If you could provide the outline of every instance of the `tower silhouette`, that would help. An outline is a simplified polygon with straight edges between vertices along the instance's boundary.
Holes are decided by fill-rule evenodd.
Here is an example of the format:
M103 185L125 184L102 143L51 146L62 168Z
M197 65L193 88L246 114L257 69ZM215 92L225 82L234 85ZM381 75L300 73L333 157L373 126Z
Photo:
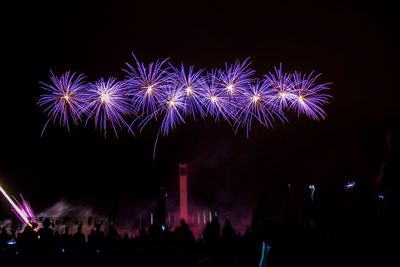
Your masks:
M183 164L179 164L179 177L180 181L179 185L180 189L180 218L186 220L184 221L188 221L188 207L187 188L187 163Z

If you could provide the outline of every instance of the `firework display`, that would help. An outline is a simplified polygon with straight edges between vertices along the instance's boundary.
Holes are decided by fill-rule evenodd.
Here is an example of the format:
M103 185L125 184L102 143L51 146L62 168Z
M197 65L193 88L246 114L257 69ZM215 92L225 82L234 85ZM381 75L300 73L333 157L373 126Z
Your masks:
M159 122L159 133L166 136L178 126L190 119L211 118L217 122L224 121L231 125L235 132L244 128L248 136L254 122L269 128L278 122L287 122L286 112L293 111L299 116L303 115L314 120L320 120L327 117L323 107L331 97L326 92L330 83L316 83L320 75L315 73L303 74L299 72L287 73L282 70L282 65L260 78L254 77L255 71L251 69L249 59L231 64L226 63L224 68L206 71L184 66L176 67L169 63L167 59L145 64L133 56L134 64L127 63L126 78L120 81L114 78L100 79L95 82L84 82L85 76L69 72L57 76L51 72L50 83L40 82L41 86L46 92L40 96L38 104L44 108L44 112L48 118L43 131L49 122L57 123L69 129L71 123L87 125L92 120L96 126L105 136L109 127L116 134L123 129L133 133L140 131L151 121Z
M12 207L11 209L20 220L23 224L31 226L33 222L36 222L36 218L32 209L28 202L21 196L21 202L20 202L15 198L13 197L11 198L4 189L3 189L0 184L0 191L5 198L11 206Z

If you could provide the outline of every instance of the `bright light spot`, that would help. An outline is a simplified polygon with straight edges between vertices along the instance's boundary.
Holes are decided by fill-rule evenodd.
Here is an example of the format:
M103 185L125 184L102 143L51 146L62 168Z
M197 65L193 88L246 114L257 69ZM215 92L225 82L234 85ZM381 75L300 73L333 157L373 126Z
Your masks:
M70 97L71 99L70 94L68 90L67 92L65 92L62 98L66 101L68 102L70 99Z
M287 97L287 93L285 92L279 92L279 97L282 98L286 98Z
M190 86L189 85L186 89L186 93L188 96L192 94L193 92L193 88Z
M233 84L229 84L226 88L228 91L232 93L234 91L234 87Z
M304 98L301 94L298 98L298 99L300 102L304 102Z
M169 108L171 108L175 107L175 101L173 100L171 100L167 102Z
M109 93L106 92L102 92L100 96L100 99L101 103L106 104L110 102L110 97Z
M260 96L259 95L255 95L252 97L252 101L255 103L258 103L259 99L260 101Z
M355 181L350 181L344 185L345 189L350 189L354 188L355 184Z
M211 96L211 98L210 98L212 103L213 103L217 102L218 98L215 96Z
M311 192L310 196L312 201L314 201L315 186L311 184L310 186L309 184L309 188Z
M151 94L153 90L153 85L148 85L150 86L146 87L146 92L147 94Z

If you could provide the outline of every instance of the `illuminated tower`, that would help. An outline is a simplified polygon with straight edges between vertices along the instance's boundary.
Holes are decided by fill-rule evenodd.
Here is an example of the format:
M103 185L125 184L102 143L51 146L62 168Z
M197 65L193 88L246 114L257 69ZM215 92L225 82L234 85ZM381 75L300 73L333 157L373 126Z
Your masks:
M181 219L185 219L186 222L188 222L188 209L187 190L187 164L179 164L179 175L180 181L179 185L180 191L180 217Z

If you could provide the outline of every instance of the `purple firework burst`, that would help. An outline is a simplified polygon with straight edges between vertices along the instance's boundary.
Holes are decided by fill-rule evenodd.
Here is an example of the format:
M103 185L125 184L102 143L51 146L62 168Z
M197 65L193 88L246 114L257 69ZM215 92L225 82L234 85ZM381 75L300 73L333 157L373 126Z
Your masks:
M51 83L46 83L40 82L41 88L45 90L47 93L41 95L38 102L39 106L45 106L44 112L47 116L48 120L43 128L42 135L49 121L53 121L55 124L57 120L60 126L65 126L69 130L70 119L75 125L80 121L83 110L83 106L85 102L82 96L82 93L85 88L83 81L85 75L77 75L74 73L66 72L59 77L58 77L50 70L50 77Z
M303 75L299 72L295 72L293 76L292 86L293 88L293 94L297 96L294 101L291 103L290 107L297 111L299 116L303 114L315 120L325 119L326 114L322 107L323 105L328 103L330 96L324 93L328 88L329 83L319 84L315 83L316 79L320 76L320 74L316 75L312 72L307 75Z
M292 79L292 74L288 73L284 73L282 69L282 64L280 64L279 68L274 68L275 72L270 72L264 76L265 81L269 84L271 94L270 101L271 106L277 109L283 110L289 106L296 99L296 95L293 91L292 82L291 77Z
M205 116L204 108L202 103L201 94L201 87L203 80L202 74L202 70L194 71L194 67L190 66L187 71L182 63L179 69L171 65L172 72L171 77L172 86L178 90L183 91L184 98L186 107L185 110L188 115L192 115L193 118L196 119L196 115L200 114L201 118Z
M164 66L168 59L149 63L147 66L139 61L133 53L133 57L135 61L135 65L126 64L128 68L125 72L128 74L127 78L135 111L140 114L144 114L146 116L153 114L157 111L159 102L161 97L161 91L168 85L170 78L167 71Z
M223 89L222 90L223 94L231 98L235 99L236 96L244 92L248 87L248 86L254 78L250 77L256 72L250 68L250 64L249 57L242 62L238 60L233 64L225 63L225 68L218 71L218 82L219 87Z
M229 97L225 95L223 89L219 87L218 80L218 72L214 70L207 74L205 78L202 80L201 87L201 99L205 110L205 114L212 117L217 121L221 117L229 123L231 123L232 119L235 120L234 115L234 110L235 104L233 101L229 101Z
M249 84L238 98L239 108L238 112L236 115L237 119L236 130L240 127L246 128L246 135L248 136L252 126L254 120L258 121L262 125L268 127L272 126L274 121L278 118L281 122L286 120L284 113L279 109L271 107L271 94L270 90L269 83L264 80L259 81L255 81L254 83Z
M85 84L83 80L84 76L68 72L58 77L51 72L50 83L39 83L46 93L41 95L38 104L44 107L44 112L48 118L44 128L50 121L57 122L69 129L70 121L77 125L84 117L87 121L93 119L96 128L106 135L107 128L111 127L116 135L118 128L126 128L130 131L135 124L141 131L152 119L156 122L161 118L158 134L167 135L179 125L190 119L211 117L216 121L223 120L227 122L237 131L241 128L246 129L247 137L255 121L264 127L272 127L277 121L286 123L286 112L293 110L299 115L303 115L315 120L325 119L326 114L323 108L328 102L330 95L326 94L329 83L316 83L320 75L313 73L303 75L299 72L289 73L283 72L281 65L265 75L261 80L253 77L255 72L250 67L249 59L231 64L226 63L224 68L206 73L193 67L185 68L183 64L177 67L167 63L167 59L153 62L146 65L142 63L133 55L134 65L127 64L127 78L121 82L112 77L107 80L101 79L93 83Z
M107 125L110 125L117 136L117 128L127 127L128 125L124 117L131 113L131 106L128 95L128 87L126 82L119 82L114 78L110 78L107 80L100 78L97 82L88 84L87 89L84 95L87 105L87 109L88 119L93 118L95 126L99 128L101 132L103 132L106 137Z
M186 100L187 96L185 91L175 87L166 88L166 89L162 96L161 107L160 105L161 110L160 111L163 115L163 119L161 125L161 130L162 134L167 135L171 131L175 129L178 124L185 123L184 116L187 107Z

